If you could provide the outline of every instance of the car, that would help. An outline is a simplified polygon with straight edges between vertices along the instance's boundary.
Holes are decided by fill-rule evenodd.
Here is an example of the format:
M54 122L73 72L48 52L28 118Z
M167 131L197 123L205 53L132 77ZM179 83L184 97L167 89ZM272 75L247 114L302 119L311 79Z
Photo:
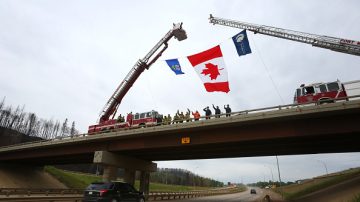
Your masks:
M95 182L93 183L92 183L85 189L84 194L83 202L139 202L145 202L145 197L143 192L140 192L135 189L131 184L123 182Z
M255 189L251 189L250 192L250 194L256 194L256 190Z

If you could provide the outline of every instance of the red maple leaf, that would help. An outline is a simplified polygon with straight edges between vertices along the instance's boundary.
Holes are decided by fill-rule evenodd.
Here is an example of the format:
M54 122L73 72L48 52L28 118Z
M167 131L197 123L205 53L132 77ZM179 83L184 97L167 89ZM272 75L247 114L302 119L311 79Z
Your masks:
M211 63L207 63L206 65L205 63L205 69L200 73L206 75L210 74L209 75L211 79L212 80L216 80L217 78L220 74L219 70L221 70L224 68L219 69L218 66L219 65L215 65Z

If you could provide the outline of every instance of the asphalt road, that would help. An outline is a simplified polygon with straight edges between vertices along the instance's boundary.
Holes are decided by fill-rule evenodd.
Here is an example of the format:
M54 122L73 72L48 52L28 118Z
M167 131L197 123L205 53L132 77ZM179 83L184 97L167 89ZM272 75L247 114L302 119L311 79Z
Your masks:
M250 187L247 191L233 194L229 194L213 196L204 197L188 199L174 200L164 200L161 202L250 202L261 201L261 198L263 194L263 190L262 190L258 188L253 188L256 190L257 194L250 194Z

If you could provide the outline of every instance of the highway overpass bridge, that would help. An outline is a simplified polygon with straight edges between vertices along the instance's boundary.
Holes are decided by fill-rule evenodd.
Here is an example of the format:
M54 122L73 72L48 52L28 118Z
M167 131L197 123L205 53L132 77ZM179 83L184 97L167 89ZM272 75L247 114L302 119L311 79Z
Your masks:
M40 165L86 163L102 163L105 168L103 179L114 179L117 167L125 168L125 180L133 183L135 170L142 170L142 190L147 191L149 172L156 170L156 165L151 161L219 158L257 156L349 152L360 152L360 100L354 100L326 104L304 106L290 105L238 112L229 117L225 117L177 124L110 132L94 135L84 135L72 138L67 138L60 140L50 140L9 146L0 148L0 163L20 163Z

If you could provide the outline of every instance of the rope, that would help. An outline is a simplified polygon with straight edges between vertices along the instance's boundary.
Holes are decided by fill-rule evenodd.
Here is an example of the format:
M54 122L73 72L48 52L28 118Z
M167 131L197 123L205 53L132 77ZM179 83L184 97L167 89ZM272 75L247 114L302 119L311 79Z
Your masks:
M259 49L258 49L256 45L255 40L251 40L255 43L253 43L257 53L258 53L257 55L259 56L260 60L262 63L272 83L272 84L274 87L283 105L285 104L285 103L277 87L277 86L274 81L267 66L264 61L261 55L261 53Z

